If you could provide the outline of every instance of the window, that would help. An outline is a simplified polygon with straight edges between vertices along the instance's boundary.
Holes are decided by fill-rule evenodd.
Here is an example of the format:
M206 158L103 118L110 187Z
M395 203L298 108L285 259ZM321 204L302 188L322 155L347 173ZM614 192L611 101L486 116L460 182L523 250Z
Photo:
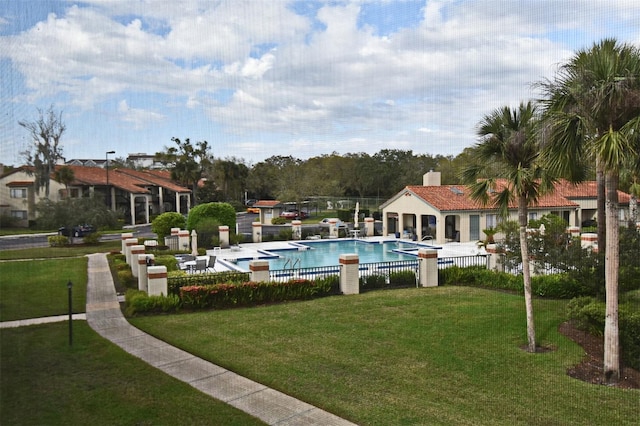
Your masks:
M537 218L537 212L530 212L529 215L529 220L536 220Z
M12 210L11 213L11 217L14 218L24 220L28 219L27 218L27 211L25 210Z
M10 191L10 197L13 198L27 198L27 189L25 188L11 188Z
M495 214L487 214L486 217L486 228L496 228L497 226L497 215Z

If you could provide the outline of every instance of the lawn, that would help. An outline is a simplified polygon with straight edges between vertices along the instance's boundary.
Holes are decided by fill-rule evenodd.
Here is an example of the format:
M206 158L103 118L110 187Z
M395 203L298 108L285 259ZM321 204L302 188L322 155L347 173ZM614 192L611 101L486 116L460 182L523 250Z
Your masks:
M413 289L372 292L355 296L331 297L310 301L251 308L131 319L133 324L196 355L360 424L380 425L423 424L636 424L639 392L586 384L568 377L565 370L580 361L583 353L580 347L559 334L557 329L564 317L565 301L535 300L537 335L540 342L555 349L548 353L529 354L518 348L527 342L523 297L492 291L460 287L441 287L434 289Z
M208 396L150 366L100 337L83 321L75 321L74 326L74 345L68 346L68 327L66 323L60 323L0 330L0 408L0 425L173 425L182 424L257 425L262 423L256 419Z
M44 247L24 249L20 249L4 250L0 251L0 260L16 260L23 259L46 258L74 257L99 252L108 252L114 250L121 251L121 240L111 241L101 242L96 245L87 245L81 244L64 247Z
M16 261L10 262L0 262L0 321L5 321L68 314L68 291L67 282L72 281L72 303L74 312L85 312L87 276L87 258L83 257L56 259Z

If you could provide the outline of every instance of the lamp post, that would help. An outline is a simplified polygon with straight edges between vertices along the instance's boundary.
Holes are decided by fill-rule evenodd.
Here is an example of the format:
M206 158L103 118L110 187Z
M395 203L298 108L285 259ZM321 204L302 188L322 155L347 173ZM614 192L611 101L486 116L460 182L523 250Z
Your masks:
M115 154L115 151L113 150L105 152L107 153L105 155L106 164L105 162L106 174L106 181L107 187L109 184L109 170L108 155L111 154Z

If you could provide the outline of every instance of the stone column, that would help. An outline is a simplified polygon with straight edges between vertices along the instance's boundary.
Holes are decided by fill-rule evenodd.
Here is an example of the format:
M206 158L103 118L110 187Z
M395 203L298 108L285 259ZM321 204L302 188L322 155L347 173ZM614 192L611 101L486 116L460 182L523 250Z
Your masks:
M373 217L365 217L364 222L365 220L364 231L364 235L368 237L374 236L375 234L375 229L374 225L375 221Z
M251 272L250 280L253 282L270 282L269 265L268 260L252 260L249 264L249 268Z
M179 247L178 250L184 250L189 251L190 249L190 238L189 231L187 230L179 230L178 235L178 243Z
M132 265L131 254L131 247L138 245L138 239L136 238L130 238L126 240L125 241L125 251L126 263L131 266Z
M359 294L359 258L357 254L341 254L339 258L340 270L340 290L344 295L353 294Z
M295 240L300 240L302 237L302 222L299 220L292 220L292 239Z
M259 222L252 222L252 239L254 243L258 243L262 242L262 224Z
M168 290L167 271L166 266L151 266L147 268L148 286L148 295L151 296L168 295Z
M138 267L137 260L139 255L145 255L145 245L132 245L130 251L130 255L131 261L130 265L131 267L132 275L137 278L138 276L138 272L139 268Z
M219 225L219 232L220 246L223 248L227 248L230 246L229 239L229 227L225 225L221 225L220 227Z
M142 291L148 292L148 278L147 273L148 261L152 265L154 261L154 254L145 254L143 255L139 255L137 260L138 264L138 289Z
M504 272L504 253L500 250L496 244L490 244L485 247L488 257L488 269L493 271Z
M418 252L419 268L419 285L422 287L433 287L438 286L438 275L437 254L437 250L422 248L420 248Z
M126 249L126 245L125 241L128 239L133 238L133 233L122 233L121 236L121 253L124 254L125 254Z
M329 222L329 238L338 238L338 234L337 219L330 219Z

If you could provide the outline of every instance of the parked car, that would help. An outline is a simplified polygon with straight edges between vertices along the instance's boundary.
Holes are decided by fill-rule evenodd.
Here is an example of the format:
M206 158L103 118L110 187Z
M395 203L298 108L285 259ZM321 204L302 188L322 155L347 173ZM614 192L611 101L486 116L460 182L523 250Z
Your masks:
M307 213L303 211L299 211L294 209L295 210L290 210L284 211L278 215L282 218L289 219L304 219L308 217L308 213Z
M77 225L70 229L65 228L67 227L62 227L58 229L58 233L65 236L70 237L83 237L89 234L96 232L95 228L93 226L85 224L86 225Z
M260 209L256 207L248 207L246 211L248 212L246 213L251 213L258 214L260 213Z

